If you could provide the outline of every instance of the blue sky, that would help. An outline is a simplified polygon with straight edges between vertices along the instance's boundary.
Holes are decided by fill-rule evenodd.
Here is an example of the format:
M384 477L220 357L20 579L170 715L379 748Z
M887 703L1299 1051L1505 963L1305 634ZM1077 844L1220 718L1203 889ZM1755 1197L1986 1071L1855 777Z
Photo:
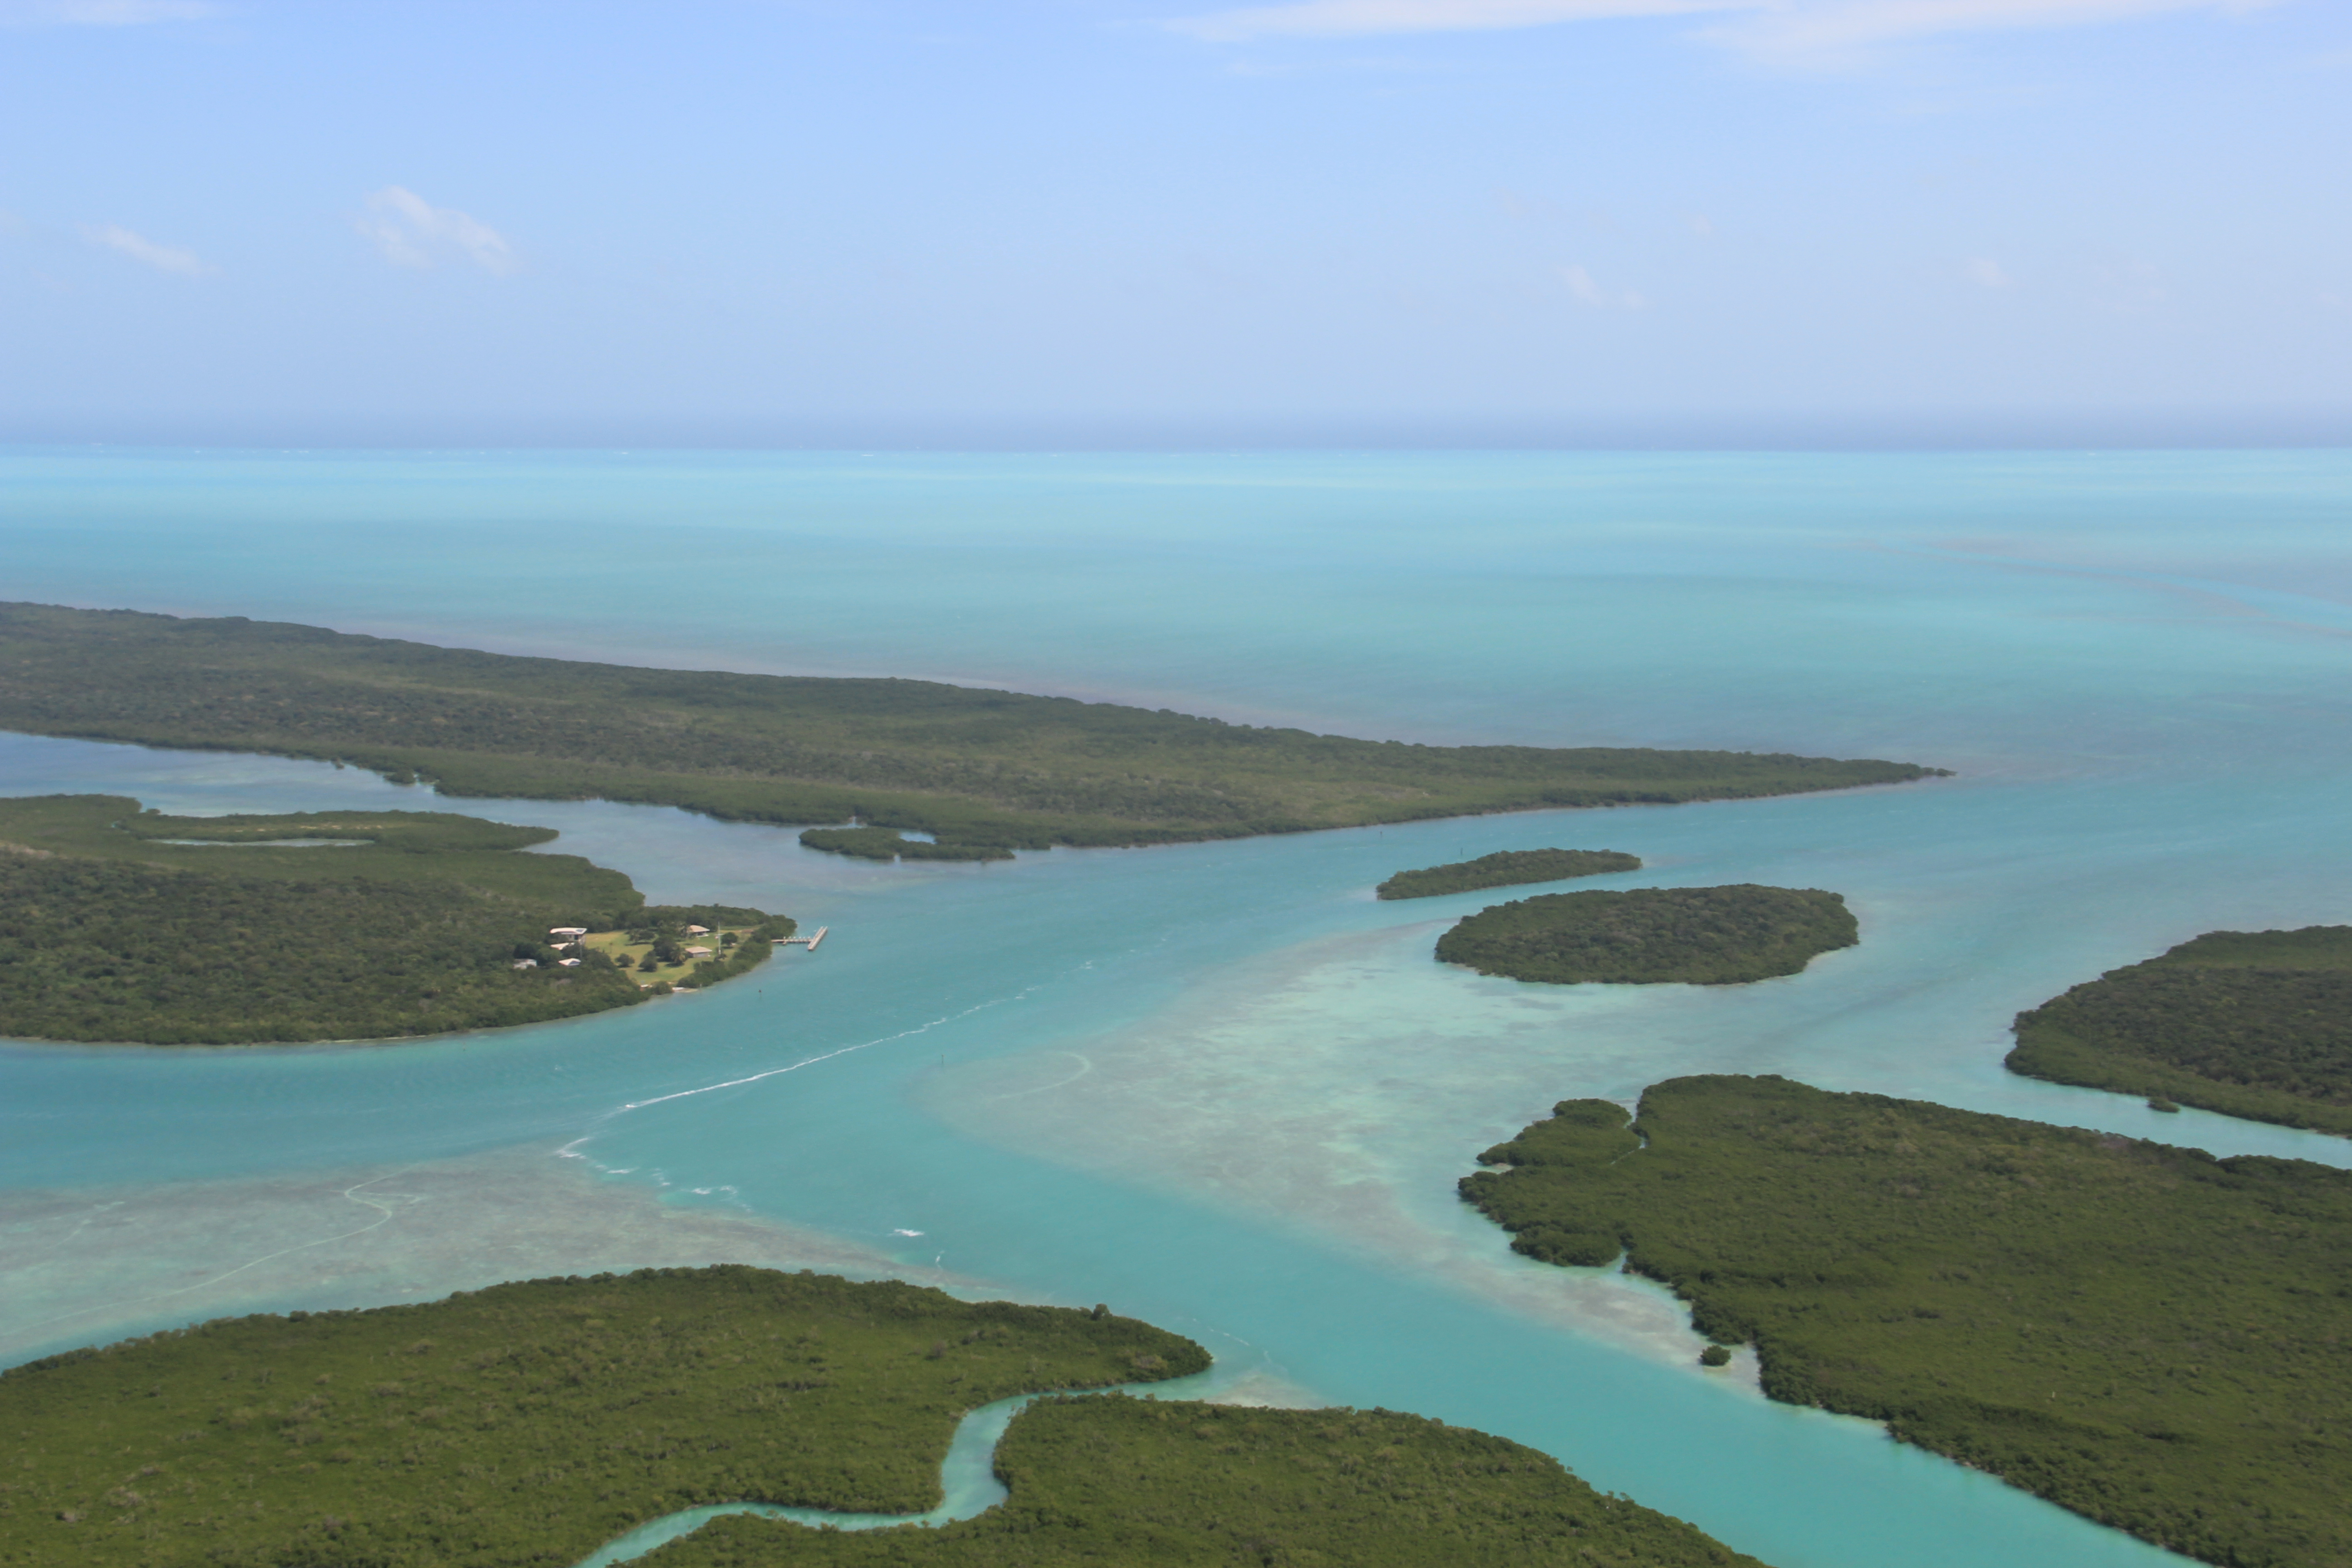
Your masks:
M0 439L435 442L1114 444L2352 440L2352 5L2327 0L1324 0L1248 8L1108 0L474 4L160 0L0 0Z

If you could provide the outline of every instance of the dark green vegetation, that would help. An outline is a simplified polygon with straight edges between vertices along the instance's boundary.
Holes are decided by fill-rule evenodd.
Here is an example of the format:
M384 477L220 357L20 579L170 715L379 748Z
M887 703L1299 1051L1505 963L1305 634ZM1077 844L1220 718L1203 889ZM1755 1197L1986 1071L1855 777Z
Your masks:
M962 1412L1009 1394L1168 1378L1205 1368L1209 1357L1190 1341L1108 1312L961 1301L929 1289L728 1266L507 1284L427 1305L237 1319L50 1359L0 1374L0 1428L10 1461L0 1478L0 1564L201 1564L207 1568L480 1568L514 1563L564 1568L636 1524L693 1504L749 1500L852 1510L919 1511L938 1502L939 1467Z
M1502 851L1467 861L1397 873L1377 886L1376 896L1383 900L1402 900L1435 896L1487 888L1544 882L1600 874L1637 870L1643 866L1638 857L1613 851L1591 851L1547 848L1528 851Z
M123 860L206 874L301 881L328 878L374 884L464 884L493 897L563 915L550 924L592 924L643 904L628 877L575 856L517 853L557 838L555 829L499 824L448 813L356 811L177 818L142 809L137 800L110 795L0 797L0 843L59 855ZM327 841L345 847L304 848L268 847L287 841Z
M446 814L342 812L203 818L163 817L122 796L0 798L0 1035L21 1038L164 1044L249 1044L412 1036L563 1018L644 1000L648 993L598 953L562 968L547 935L554 926L682 931L688 923L756 926L759 937L722 959L667 977L683 985L708 984L759 963L793 923L750 909L648 907L626 877L577 857L517 852L557 835ZM341 841L346 847L266 847L288 839Z
M1595 890L1539 896L1488 908L1456 923L1435 945L1438 961L1469 966L1486 974L1555 984L1738 984L1799 973L1817 954L1857 943L1858 925L1839 894L1747 884L1711 888Z
M1618 1257L1689 1300L1696 1327L1718 1342L1754 1342L1771 1396L1885 1421L1896 1436L1978 1467L2088 1517L2213 1563L2264 1568L2352 1562L2352 1426L2344 1416L2352 1394L2352 1172L2255 1156L2217 1161L2200 1152L1870 1095L1829 1093L1776 1078L1695 1077L1653 1086L1633 1124L1609 1101L1574 1100L1481 1158L1512 1169L1465 1177L1462 1194L1514 1233L1514 1249L1546 1261L1599 1266Z
M1013 859L1013 848L1001 846L967 843L942 843L907 838L898 827L856 826L845 828L809 828L799 835L799 843L807 847L862 858L887 861L901 859L965 861Z
M1549 806L1591 806L1760 796L1914 780L1941 772L1911 764L1717 752L1403 745L1240 725L1167 712L909 680L821 679L661 670L455 650L291 625L0 605L0 728L70 737L331 759L436 785L445 795L607 799L671 805L729 819L803 824L845 822L934 833L942 850L1166 843ZM827 846L871 853L876 840L854 838Z
M2145 1096L2157 1110L2186 1105L2263 1121L2352 1135L2352 926L2255 932L2216 931L2201 935L2151 960L2113 971L2016 1017L2017 1046L2005 1060L2011 1070L2051 1080Z
M1655 1568L1755 1563L1679 1521L1591 1489L1547 1456L1505 1439L1404 1414L1345 1410L1286 1411L1103 1397L1043 1401L1019 1415L998 1447L997 1466L1012 1494L1003 1507L943 1529L836 1532L738 1516L719 1519L645 1559L646 1568L903 1564L909 1568L1076 1568L1081 1565L1346 1564L1350 1568L1472 1568L1485 1564L1639 1564Z

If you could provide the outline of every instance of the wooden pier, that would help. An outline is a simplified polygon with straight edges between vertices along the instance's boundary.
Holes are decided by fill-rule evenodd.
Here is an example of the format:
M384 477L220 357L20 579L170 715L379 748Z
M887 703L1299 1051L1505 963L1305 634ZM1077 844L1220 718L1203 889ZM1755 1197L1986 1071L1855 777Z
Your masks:
M775 945L804 944L812 953L829 931L829 927L819 927L814 934L807 936L793 936L773 940Z

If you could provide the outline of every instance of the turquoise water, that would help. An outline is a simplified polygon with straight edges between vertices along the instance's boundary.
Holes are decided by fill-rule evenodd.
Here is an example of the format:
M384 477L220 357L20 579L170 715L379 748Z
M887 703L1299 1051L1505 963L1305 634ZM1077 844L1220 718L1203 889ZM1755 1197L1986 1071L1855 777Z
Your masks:
M2209 929L2347 921L2352 456L2320 454L1746 457L1479 455L865 458L855 456L18 453L0 464L6 597L290 619L480 646L697 667L940 676L1411 740L1730 746L1931 761L1958 778L1832 797L1491 818L1180 848L1029 855L1008 866L877 868L800 851L789 833L593 803L468 805L563 831L555 847L625 868L656 898L740 898L834 928L819 954L784 953L753 983L562 1026L403 1046L245 1053L0 1049L0 1352L12 1357L215 1312L415 1298L508 1275L646 1262L688 1227L730 1256L807 1256L971 1290L1118 1308L1202 1338L1234 1377L1299 1397L1415 1410L1509 1435L1779 1565L2137 1563L2161 1555L1847 1421L1766 1405L1738 1375L1704 1374L1672 1304L1622 1279L1524 1265L1450 1195L1472 1154L1570 1094L1619 1097L1682 1071L1761 1071L2234 1151L2349 1163L2347 1142L2026 1081L2000 1070L2009 1016L2078 980ZM1864 942L1793 978L1745 988L1527 989L1432 965L1428 942L1482 896L1381 905L1368 889L1397 868L1545 843L1635 851L1649 869L1601 886L1774 881L1845 892ZM415 792L328 766L0 737L0 780L11 793L103 788L193 814L422 801Z

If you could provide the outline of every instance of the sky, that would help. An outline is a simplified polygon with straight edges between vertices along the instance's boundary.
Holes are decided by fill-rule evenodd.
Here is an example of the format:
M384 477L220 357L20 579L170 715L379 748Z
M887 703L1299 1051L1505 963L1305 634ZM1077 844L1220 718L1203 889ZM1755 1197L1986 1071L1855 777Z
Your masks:
M0 441L689 446L2263 444L2352 441L2352 4L2336 0L1327 0L1231 7L1207 0L0 0Z

